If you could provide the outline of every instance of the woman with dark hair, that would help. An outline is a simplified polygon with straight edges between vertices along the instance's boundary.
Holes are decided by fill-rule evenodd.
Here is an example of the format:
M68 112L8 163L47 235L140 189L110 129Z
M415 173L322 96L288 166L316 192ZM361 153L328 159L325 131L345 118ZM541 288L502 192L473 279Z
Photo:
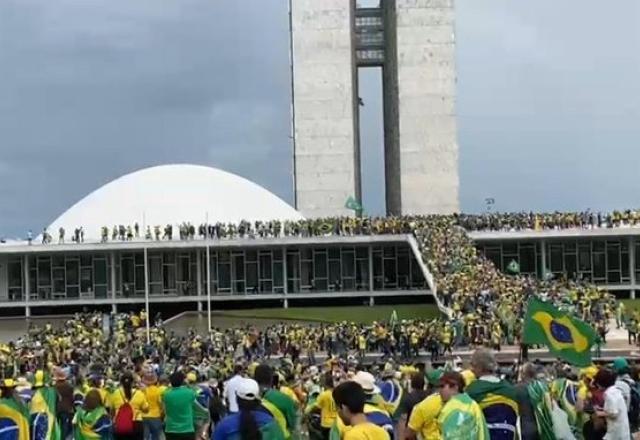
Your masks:
M465 382L463 376L457 372L448 372L441 377L439 383L439 393L443 401L444 405L438 417L438 422L443 440L452 439L470 439L487 440L490 438L488 428L482 411L479 405L464 392Z
M74 432L74 438L77 440L106 440L112 438L112 427L111 418L102 404L102 399L99 390L93 389L86 394L82 407L77 409L73 420Z
M603 368L599 370L594 379L595 385L604 390L604 404L602 408L595 408L595 416L603 418L606 422L606 434L604 438L612 440L631 440L631 435L627 413L628 411L624 397L620 389L615 386L616 382L616 374L610 369Z
M257 382L252 379L243 379L238 384L236 390L236 394L239 412L228 415L216 426L214 433L213 440L284 440L284 435L280 427L268 410L262 407L260 397L260 390Z
M148 411L149 405L143 392L134 388L134 383L133 376L130 372L126 372L121 376L120 383L121 386L111 393L109 400L109 407L113 416L113 424L114 438L117 440L142 440L143 434L142 415Z

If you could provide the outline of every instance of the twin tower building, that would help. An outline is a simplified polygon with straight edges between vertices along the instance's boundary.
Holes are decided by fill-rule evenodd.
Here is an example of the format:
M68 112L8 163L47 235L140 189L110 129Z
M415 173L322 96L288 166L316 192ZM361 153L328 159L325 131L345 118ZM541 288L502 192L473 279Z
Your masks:
M453 0L380 0L378 4L365 6L354 0L290 0L293 108L295 203L297 209L308 218L352 214L344 204L351 197L360 201L362 195L360 163L358 68L378 67L382 69L386 211L388 215L443 213L459 211L458 147L456 137L455 95L456 85L454 15Z

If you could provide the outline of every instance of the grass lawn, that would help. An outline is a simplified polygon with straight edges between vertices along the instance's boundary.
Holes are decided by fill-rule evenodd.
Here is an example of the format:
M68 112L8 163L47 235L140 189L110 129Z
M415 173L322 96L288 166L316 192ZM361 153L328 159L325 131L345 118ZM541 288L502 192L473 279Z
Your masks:
M369 307L365 306L323 307L278 308L256 309L229 311L221 311L215 314L229 317L301 320L309 321L330 322L350 321L364 323L380 320L388 320L395 309L399 319L428 318L437 317L440 313L435 304L409 304L407 305L385 305Z
M625 305L627 311L633 310L640 309L640 299L624 299L622 300L621 300Z

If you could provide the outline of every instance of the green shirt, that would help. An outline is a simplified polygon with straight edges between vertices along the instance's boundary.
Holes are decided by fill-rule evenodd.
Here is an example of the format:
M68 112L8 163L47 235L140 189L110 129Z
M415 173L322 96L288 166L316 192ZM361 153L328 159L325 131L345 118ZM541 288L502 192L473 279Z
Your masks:
M296 428L297 411L295 402L287 395L277 390L270 389L263 395L263 399L266 400L275 406L281 412L285 419L288 431L291 432Z
M196 398L195 392L191 389L185 386L175 388L170 388L164 393L162 398L165 410L165 432L170 433L195 433L193 405Z

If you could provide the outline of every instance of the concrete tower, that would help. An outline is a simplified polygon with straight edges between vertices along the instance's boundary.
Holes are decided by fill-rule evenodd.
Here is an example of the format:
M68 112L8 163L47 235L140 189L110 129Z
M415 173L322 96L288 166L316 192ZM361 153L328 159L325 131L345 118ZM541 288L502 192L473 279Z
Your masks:
M381 67L384 103L384 146L386 206L388 214L452 213L459 210L458 148L456 138L455 97L455 53L453 0L381 0L378 7L359 8L354 0L290 0L291 30L295 197L296 208L309 217L351 214L344 206L349 196L361 201L358 77L358 68Z

